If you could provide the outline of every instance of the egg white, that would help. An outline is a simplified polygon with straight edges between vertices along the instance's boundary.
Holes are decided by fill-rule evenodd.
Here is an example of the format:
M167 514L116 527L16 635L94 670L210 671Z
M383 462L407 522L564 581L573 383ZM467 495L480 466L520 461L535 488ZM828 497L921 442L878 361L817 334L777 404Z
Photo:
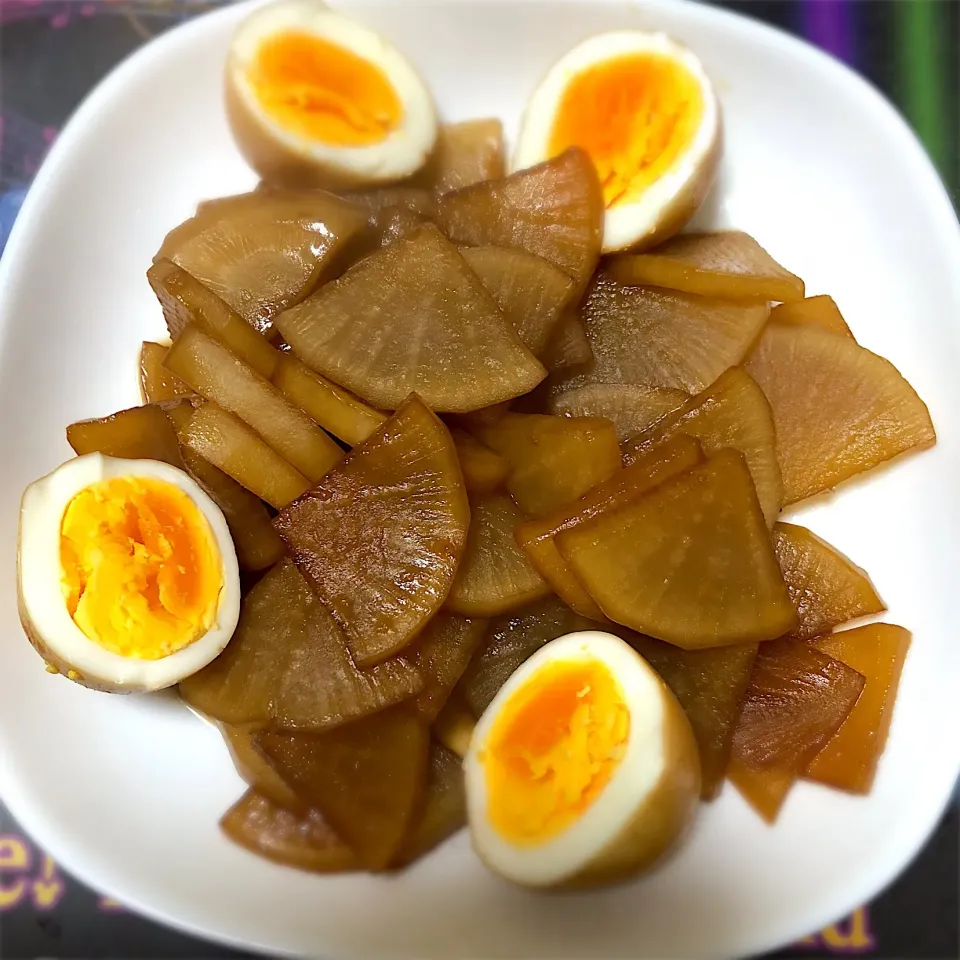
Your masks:
M634 202L617 204L605 212L602 251L608 253L629 248L642 249L663 241L680 230L699 205L712 182L719 157L722 134L721 111L714 89L699 59L689 50L662 33L624 30L595 35L571 50L551 68L536 89L525 112L513 161L513 170L525 168L548 159L551 134L561 100L571 80L588 68L632 53L650 53L662 55L686 69L697 80L703 100L703 111L697 131L674 165L646 189Z
M436 110L429 89L409 61L380 35L357 22L329 10L317 0L279 0L255 10L238 28L231 43L226 69L227 109L234 135L247 160L266 179L291 186L312 185L334 188L369 186L395 181L413 173L424 164L434 145L437 134ZM402 116L398 127L377 143L359 146L338 146L311 140L278 124L260 105L255 90L248 80L248 70L265 38L292 29L317 36L355 54L377 66L394 89L401 104Z
M620 638L596 630L569 634L544 646L511 676L479 720L464 763L469 823L475 849L489 867L506 878L520 884L537 887L569 885L589 875L620 874L659 856L662 850L654 850L643 836L637 846L638 817L661 784L672 776L669 766L676 762L671 737L679 732L683 747L682 763L689 764L690 755L695 768L684 773L676 799L679 827L685 826L699 791L699 761L688 722L670 692L646 661ZM494 724L507 701L549 663L580 661L601 662L617 680L631 718L625 754L605 788L584 813L560 834L536 846L517 845L504 838L488 821L488 796L483 757Z
M21 500L18 561L19 606L24 628L36 648L52 665L79 683L114 692L152 691L171 686L210 663L225 647L236 628L240 606L239 570L232 538L221 510L191 477L169 464L151 460L118 459L94 453L72 459L27 487ZM72 498L86 487L101 480L125 476L162 480L184 491L210 526L219 554L223 581L214 620L207 632L185 648L158 660L143 660L115 654L88 638L70 616L61 588L60 532L63 515Z

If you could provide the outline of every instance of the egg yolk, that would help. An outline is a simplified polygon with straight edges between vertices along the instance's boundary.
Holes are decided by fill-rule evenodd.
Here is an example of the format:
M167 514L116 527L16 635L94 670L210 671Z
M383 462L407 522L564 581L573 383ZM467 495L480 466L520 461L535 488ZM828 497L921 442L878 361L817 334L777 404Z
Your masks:
M571 146L579 146L589 153L597 169L607 207L634 201L650 185L671 169L695 137L703 112L703 98L698 81L686 68L665 56L644 53L625 55L587 68L569 81L559 104L551 133L549 148L551 155L558 155Z
M402 116L402 105L392 84L376 65L345 49L317 36L301 32L287 31L268 38L259 47L248 73L248 79L262 107L279 125L300 136L332 146L343 147L365 146L381 142L398 126Z
M186 493L164 480L134 477L118 477L97 482L76 493L67 506L60 525L60 555L63 591L70 616L85 635L109 651L122 656L150 660L163 658L189 645L208 631L216 617L223 580L220 554L208 521Z
M495 722L481 755L488 797L487 818L500 835L514 844L531 846L545 842L569 827L602 793L625 754L630 728L630 716L620 686L606 667L597 661L586 660L556 663L545 666L507 700Z

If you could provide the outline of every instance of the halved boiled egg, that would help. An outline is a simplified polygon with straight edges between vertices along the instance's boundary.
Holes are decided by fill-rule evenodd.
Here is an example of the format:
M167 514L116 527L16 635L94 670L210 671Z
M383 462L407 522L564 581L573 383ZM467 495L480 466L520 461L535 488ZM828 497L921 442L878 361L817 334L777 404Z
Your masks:
M243 21L232 39L226 67L226 102L229 122L241 152L265 181L282 186L356 187L396 181L413 173L426 161L437 136L436 112L429 89L406 58L377 33L348 18L328 10L320 0L279 0L259 8Z
M158 461L117 459L95 453L72 459L26 488L21 502L18 561L19 614L26 634L51 669L85 685L113 692L150 691L170 686L205 666L223 650L236 628L240 604L239 571L232 538L221 510L189 475Z
M660 242L679 231L700 205L714 178L721 147L721 114L715 92L697 56L663 34L624 30L596 35L574 48L552 67L535 91L525 113L513 164L515 170L544 161L575 145L584 148L596 165L605 200L603 252L611 252L628 248L643 249Z
M465 762L468 817L475 849L488 866L509 880L534 887L583 886L625 878L658 861L683 835L699 803L700 767L697 747L687 717L671 692L644 659L618 637L599 632L573 633L547 644L513 674L484 713L475 730Z

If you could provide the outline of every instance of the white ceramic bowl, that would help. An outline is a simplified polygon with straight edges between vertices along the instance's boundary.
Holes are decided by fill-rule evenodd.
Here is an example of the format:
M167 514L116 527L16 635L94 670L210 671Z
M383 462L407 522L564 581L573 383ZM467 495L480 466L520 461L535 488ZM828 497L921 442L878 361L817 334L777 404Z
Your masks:
M512 136L526 97L552 60L592 32L630 25L665 30L697 51L716 83L726 114L727 148L719 187L701 222L745 228L816 292L833 293L861 343L893 359L929 403L941 439L935 451L897 464L798 514L819 533L868 567L895 620L915 631L888 747L873 793L864 800L801 784L773 829L765 827L730 788L703 812L690 843L669 865L642 881L599 893L553 896L522 893L485 872L463 834L400 877L317 878L260 861L222 839L216 821L242 789L218 737L170 696L120 698L101 695L48 676L17 625L14 588L16 509L22 487L68 457L64 424L138 403L135 361L140 340L163 333L160 311L143 275L165 231L191 213L197 200L250 187L256 181L232 146L221 105L221 68L231 31L247 9L235 6L198 19L152 43L117 69L80 108L39 172L0 266L0 426L3 566L0 575L0 795L26 829L73 874L141 912L198 934L273 951L342 957L600 957L735 956L772 948L832 921L871 897L905 866L934 827L958 774L960 656L953 604L960 561L960 344L960 235L952 209L922 149L896 113L872 88L825 55L767 27L706 6L652 1L639 6L586 0L559 5L374 0L344 6L388 36L421 67L448 118L499 114Z

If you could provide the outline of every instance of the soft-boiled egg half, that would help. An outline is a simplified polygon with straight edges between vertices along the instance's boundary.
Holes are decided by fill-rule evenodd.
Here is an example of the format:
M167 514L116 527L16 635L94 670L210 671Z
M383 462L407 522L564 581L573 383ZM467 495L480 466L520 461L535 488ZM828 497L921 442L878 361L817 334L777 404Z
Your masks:
M700 786L699 754L688 720L672 693L643 658L619 638L599 631L570 634L544 646L512 675L482 716L474 732L465 761L468 818L475 850L490 868L513 882L536 887L576 887L622 879L650 866L672 848L685 831L698 805Z
M642 249L663 241L680 230L700 205L714 178L721 147L721 114L716 94L697 56L662 33L625 30L596 35L574 48L553 66L535 90L524 115L513 165L518 170L554 157L573 145L589 153L598 171L605 202L603 252L629 248Z
M231 41L226 68L226 98L229 123L243 155L265 181L282 186L357 187L394 181L414 173L427 159L437 136L436 110L429 90L408 60L381 36L357 22L329 10L320 0L277 0L254 11L240 26Z
M223 650L236 628L240 604L239 570L232 539L221 510L190 476L170 465L156 461L117 459L94 453L72 459L26 488L20 507L18 582L20 619L29 638L51 668L86 686L114 692L149 691L170 686L205 666Z

